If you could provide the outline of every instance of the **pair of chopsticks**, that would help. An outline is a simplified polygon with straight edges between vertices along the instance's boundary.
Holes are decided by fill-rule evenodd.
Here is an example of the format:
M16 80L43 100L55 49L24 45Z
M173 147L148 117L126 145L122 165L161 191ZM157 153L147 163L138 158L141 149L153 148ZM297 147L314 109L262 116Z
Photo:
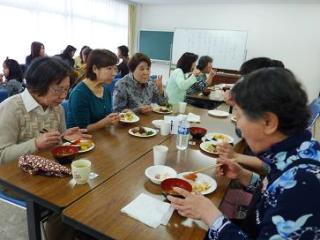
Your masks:
M72 144L74 143L70 141L63 137L65 136L61 135L61 137L62 141L67 142L71 144ZM45 128L43 128L43 129L39 131L39 132L43 134L44 133L50 132Z
M212 165L199 169L195 171L190 172L193 173L193 174L201 172L211 168L222 166L222 164L221 163L217 163L217 164Z

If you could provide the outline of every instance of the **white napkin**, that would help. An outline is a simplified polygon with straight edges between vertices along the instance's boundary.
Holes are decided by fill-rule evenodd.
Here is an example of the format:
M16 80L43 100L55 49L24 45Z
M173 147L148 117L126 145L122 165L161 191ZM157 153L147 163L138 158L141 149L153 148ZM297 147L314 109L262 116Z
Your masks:
M170 219L174 210L169 203L163 202L159 200L145 194L141 193L138 197L128 204L128 205L121 209L121 212L125 213L134 218L151 227L156 228L161 224L166 225Z
M187 117L187 121L190 122L200 122L200 116L192 113L189 113Z

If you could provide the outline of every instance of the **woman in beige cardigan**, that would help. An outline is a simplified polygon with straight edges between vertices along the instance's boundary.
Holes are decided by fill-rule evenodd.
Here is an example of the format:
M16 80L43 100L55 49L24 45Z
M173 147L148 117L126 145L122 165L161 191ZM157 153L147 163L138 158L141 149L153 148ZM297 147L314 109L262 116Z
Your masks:
M49 149L60 143L62 136L69 140L91 136L85 134L86 130L77 128L73 128L66 130L64 111L60 104L67 95L70 84L70 70L64 63L57 59L45 57L34 61L26 73L26 79L27 87L25 91L20 94L10 97L0 104L0 130L1 134L0 141L0 164L6 162L17 159L21 155L35 152L39 150L44 150ZM41 134L40 131L47 128L48 132Z

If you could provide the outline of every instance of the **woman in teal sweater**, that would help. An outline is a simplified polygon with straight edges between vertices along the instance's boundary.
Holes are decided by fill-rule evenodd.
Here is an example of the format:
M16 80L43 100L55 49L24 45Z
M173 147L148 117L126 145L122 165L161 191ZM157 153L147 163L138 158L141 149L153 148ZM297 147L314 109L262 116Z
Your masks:
M69 102L69 107L67 117L67 127L76 126L83 127L88 129L88 131L93 131L118 122L119 121L119 117L117 113L112 113L112 100L111 93L106 84L110 84L117 73L116 66L118 60L116 55L110 51L98 49L91 52L88 58L86 74L86 78L73 89L70 95Z
M192 53L186 52L180 58L177 63L177 68L171 74L166 87L166 92L169 99L169 103L174 104L185 100L186 92L193 84L197 82L197 77L200 75L201 71L195 68L198 56ZM185 76L190 73L188 77Z

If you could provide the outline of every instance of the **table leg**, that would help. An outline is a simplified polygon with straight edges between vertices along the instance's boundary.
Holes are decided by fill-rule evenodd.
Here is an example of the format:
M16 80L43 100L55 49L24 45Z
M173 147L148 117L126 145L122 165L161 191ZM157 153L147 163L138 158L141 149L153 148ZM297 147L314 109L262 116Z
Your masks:
M41 240L41 227L40 229L41 213L40 206L35 203L34 201L30 200L28 200L27 203L27 211L28 229L29 239L36 240Z

